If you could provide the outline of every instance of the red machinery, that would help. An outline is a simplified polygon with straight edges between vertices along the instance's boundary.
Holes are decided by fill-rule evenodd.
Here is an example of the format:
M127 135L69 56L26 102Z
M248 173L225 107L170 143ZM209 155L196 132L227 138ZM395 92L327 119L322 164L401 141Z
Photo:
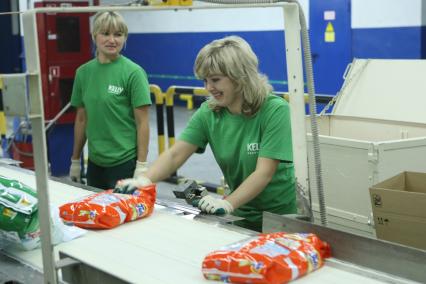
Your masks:
M92 58L89 13L42 13L37 15L37 20L39 43L42 86L44 104L45 120L51 120L67 105L70 100L75 72L78 67ZM35 2L35 7L54 7L89 6L89 1L43 1ZM75 114L71 108L66 113L59 118L58 123L70 123L74 122Z
M93 58L92 54L89 13L37 13L37 21L42 88L45 120L49 121L56 117L70 101L75 74L77 67ZM75 117L75 112L73 108L70 108L58 118L54 127L50 128L47 134L47 144L51 175L56 176L63 176L68 174L72 151L73 131L73 124ZM25 139L16 139L12 153L14 159L23 161L22 167L32 169L34 165L30 135ZM78 7L89 6L89 2L97 6L98 0L71 0L67 1L61 0L39 1L34 3L35 8L48 7Z

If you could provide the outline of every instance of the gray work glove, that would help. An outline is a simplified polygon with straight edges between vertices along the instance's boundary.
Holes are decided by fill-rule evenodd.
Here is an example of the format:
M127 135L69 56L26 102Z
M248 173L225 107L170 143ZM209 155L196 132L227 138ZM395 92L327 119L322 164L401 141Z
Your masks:
M198 208L202 211L211 214L228 214L233 212L234 210L232 204L225 199L222 199L216 198L210 195L205 195L207 196L202 197L200 201L198 203Z
M152 184L152 181L148 178L142 175L136 178L132 178L120 180L117 182L113 192L115 193L128 194L133 194L133 192L139 188Z
M81 163L80 159L75 159L77 160L71 159L71 163L69 175L72 181L77 182L81 182Z
M148 171L148 162L141 162L137 160L136 163L136 167L135 169L133 178L136 178L142 175L146 172Z

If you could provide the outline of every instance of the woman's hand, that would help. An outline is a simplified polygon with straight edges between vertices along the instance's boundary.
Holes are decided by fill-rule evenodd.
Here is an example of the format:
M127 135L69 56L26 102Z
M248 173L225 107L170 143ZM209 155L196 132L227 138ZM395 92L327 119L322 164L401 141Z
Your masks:
M202 211L211 214L227 214L232 213L234 209L231 203L226 200L227 199L222 199L216 198L210 195L205 195L198 203L198 208Z
M120 180L117 182L115 187L113 191L114 193L129 194L133 194L134 191L142 187L152 184L152 181L148 178L142 175L136 178L132 178Z

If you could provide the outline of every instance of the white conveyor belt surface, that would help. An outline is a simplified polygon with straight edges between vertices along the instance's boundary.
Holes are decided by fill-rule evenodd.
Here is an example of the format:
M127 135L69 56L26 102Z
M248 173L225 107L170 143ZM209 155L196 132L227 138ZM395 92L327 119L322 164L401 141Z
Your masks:
M206 254L225 245L247 238L246 234L228 229L224 226L217 226L172 214L162 206L156 206L152 215L147 218L125 224L110 230L92 230L80 238L55 246L56 256L59 260L58 250L102 271L110 273L116 277L132 283L147 283L151 284L174 283L214 283L203 278L201 271L201 263ZM358 283L369 284L385 282L353 272L341 269L327 263L323 268L297 280L292 283L322 283L326 284L339 283ZM50 203L60 205L92 193L85 190L55 181L49 180L49 187ZM7 253L15 257L22 262L42 270L41 249L30 251L7 250ZM20 181L35 188L35 175L31 172L0 165L0 174Z

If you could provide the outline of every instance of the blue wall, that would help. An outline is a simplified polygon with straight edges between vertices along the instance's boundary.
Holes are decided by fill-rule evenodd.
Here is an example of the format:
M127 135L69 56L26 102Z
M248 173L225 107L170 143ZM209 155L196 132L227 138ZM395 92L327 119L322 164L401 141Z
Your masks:
M198 51L207 43L215 39L234 34L241 36L248 41L259 58L260 68L263 73L267 74L276 91L287 91L284 43L284 33L280 31L258 31L254 32L182 33L130 34L124 54L140 64L148 72L150 83L157 84L164 90L173 85L202 86L202 82L195 79L193 72L193 64ZM405 27L403 28L374 28L352 29L352 57L361 58L400 59L413 59L426 58L426 27ZM333 82L332 90L329 94L334 95L340 88L343 81ZM315 83L317 91L321 93L321 85L327 83L317 79L324 76L317 76ZM342 63L346 66L350 61Z
M122 13L129 26L130 35L124 54L143 66L149 74L150 82L157 84L164 90L171 85L189 85L202 86L200 82L193 77L192 65L199 49L211 40L234 34L242 36L252 45L260 60L260 70L267 74L276 91L287 91L282 11L255 8L246 10L232 9L184 12L168 11L140 13ZM319 36L316 40L312 34L312 47L318 46L321 50L313 50L325 59L327 70L321 71L314 65L317 93L334 95L341 87L343 82L341 78L344 68L354 57L363 58L384 58L413 59L426 58L426 7L421 0L349 0L345 1L333 0L300 0L312 33ZM329 51L330 43L320 43L324 28L316 30L321 22L324 10L336 12L336 19L333 23L336 30L336 41L350 42L339 47L339 52ZM6 51L14 51L19 55L21 48L8 42L3 44ZM336 55L343 50L347 51L351 56L342 58L326 56L327 52ZM10 69L13 63L1 59L1 64ZM341 25L348 26L349 32L339 33ZM18 60L19 56L5 55L6 60ZM348 15L341 11L345 8L350 11ZM314 15L318 22L310 21ZM100 0L107 4L112 1ZM344 19L350 18L351 22ZM4 25L0 23L0 28Z
M195 33L167 33L145 34L130 34L124 54L141 65L149 75L149 79L150 83L157 84L164 90L173 85L202 86L202 82L195 78L193 72L193 65L197 54L202 47L213 40L230 35L238 35L242 37L250 43L254 51L259 56L259 63L261 72L267 74L276 91L287 91L286 74L284 40L284 33L281 31L258 31L256 32L217 32Z
M352 29L352 35L353 47L352 51L354 57L363 58L396 59L413 59L426 58L425 48L426 44L426 27L402 27L398 28L372 28Z
M12 15L0 15L0 47L1 51L0 56L0 73L17 73L21 72L21 57L20 59L21 51L21 37L18 32L16 35L12 33ZM10 12L11 8L10 1L1 0L0 3L0 12ZM16 14L14 17L18 17Z

